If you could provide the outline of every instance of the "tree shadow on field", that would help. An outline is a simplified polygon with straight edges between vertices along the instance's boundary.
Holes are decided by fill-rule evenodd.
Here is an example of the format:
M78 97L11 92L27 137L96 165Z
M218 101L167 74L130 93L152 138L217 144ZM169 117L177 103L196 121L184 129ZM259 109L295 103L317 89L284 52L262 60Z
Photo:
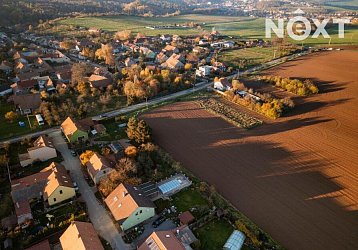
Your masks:
M284 117L292 117L311 112L315 111L316 112L324 108L340 105L347 102L353 98L344 98L328 102L329 101L323 101L315 100L317 101L309 100L309 101L304 98L295 98L294 100L295 104L295 108L289 112L284 115Z
M343 247L347 249L358 249L358 216L356 211L348 211L355 204L341 203L345 198L347 186L343 186L338 182L341 176L330 178L324 174L337 166L334 159L328 159L308 151L303 150L291 151L282 144L276 143L271 135L303 126L317 125L330 120L317 118L297 119L276 123L271 126L264 125L254 130L244 130L237 128L218 118L205 118L195 117L191 118L173 117L169 112L167 115L157 114L155 110L143 117L153 129L153 134L155 141L192 172L215 187L218 191L241 211L286 247L290 249L339 249ZM292 139L286 140L289 144Z

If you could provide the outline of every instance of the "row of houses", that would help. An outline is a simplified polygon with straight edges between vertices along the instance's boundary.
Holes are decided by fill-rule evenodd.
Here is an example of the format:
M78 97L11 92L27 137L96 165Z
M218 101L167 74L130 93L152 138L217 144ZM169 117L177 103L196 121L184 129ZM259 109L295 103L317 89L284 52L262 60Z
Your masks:
M26 249L27 250L50 250L54 249L73 250L104 250L104 248L99 237L98 236L96 231L91 222L72 221L66 230L62 234L59 239L59 244L55 244L53 247L48 239L40 242Z
M19 179L15 179L11 180L11 194L13 202L15 205L15 209L18 225L25 226L33 220L33 217L31 211L30 204L35 201L43 201L46 207L54 206L68 200L70 200L76 197L76 189L68 172L64 166L53 161L50 165L39 172Z

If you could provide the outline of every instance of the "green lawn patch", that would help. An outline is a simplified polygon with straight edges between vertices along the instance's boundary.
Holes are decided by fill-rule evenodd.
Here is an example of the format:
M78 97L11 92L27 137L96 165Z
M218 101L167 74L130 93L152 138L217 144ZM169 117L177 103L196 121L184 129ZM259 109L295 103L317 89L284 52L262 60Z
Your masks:
M29 116L29 119L26 116L19 116L19 118L13 122L8 122L5 118L5 114L10 111L15 111L14 105L8 103L3 100L1 101L0 102L0 139L4 139L19 135L38 131L45 128L43 127L45 126L39 126L36 120L35 116ZM19 124L20 121L25 123L25 127L20 127ZM30 119L30 121L32 128L30 128L29 121Z
M156 211L158 214L162 212L163 212L164 209L170 208L171 204L169 200L157 199L159 200L154 201L154 203L156 207Z
M209 250L213 250L222 249L225 243L233 231L234 229L227 221L223 220L219 220L215 219L216 220L211 221L200 228L194 231L194 232L196 236L200 241L201 245L201 249Z
M179 212L184 212L189 210L192 208L204 207L208 207L208 201L197 191L193 189L188 189L181 191L173 196L173 203L177 208ZM194 217L195 215L195 210L193 213Z

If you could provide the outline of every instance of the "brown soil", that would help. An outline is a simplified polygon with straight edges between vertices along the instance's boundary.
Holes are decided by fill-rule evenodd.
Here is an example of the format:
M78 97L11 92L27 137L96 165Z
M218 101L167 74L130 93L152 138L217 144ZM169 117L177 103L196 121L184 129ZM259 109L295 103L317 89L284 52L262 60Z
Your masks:
M284 246L290 249L358 249L358 89L358 51L345 50L320 53L286 63L264 73L296 78L311 78L320 87L320 94L311 97L295 99L300 104L289 115L251 130L240 129L201 109L194 102L177 103L154 110L143 116L152 128L155 140L185 166L201 178L212 184L239 209Z

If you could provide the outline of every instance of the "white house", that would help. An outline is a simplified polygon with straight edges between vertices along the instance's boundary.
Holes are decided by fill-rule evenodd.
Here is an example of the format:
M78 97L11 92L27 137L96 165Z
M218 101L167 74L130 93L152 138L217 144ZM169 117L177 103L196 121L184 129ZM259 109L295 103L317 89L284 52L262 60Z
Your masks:
M46 161L53 158L57 157L57 153L55 148L51 139L45 136L40 136L34 143L33 147L27 149L27 153L23 154L19 154L20 164L23 167L27 166L31 164L35 161Z
M229 82L227 78L221 78L215 81L214 82L214 89L216 89L222 91L230 90L232 88L232 84Z
M205 66L200 66L196 71L196 75L201 77L205 76L209 76L213 68L214 67L207 65L203 65Z
M95 184L98 184L101 179L111 173L114 169L112 168L113 164L108 160L104 157L96 153L89 159L89 160L86 164L87 170L92 179Z

